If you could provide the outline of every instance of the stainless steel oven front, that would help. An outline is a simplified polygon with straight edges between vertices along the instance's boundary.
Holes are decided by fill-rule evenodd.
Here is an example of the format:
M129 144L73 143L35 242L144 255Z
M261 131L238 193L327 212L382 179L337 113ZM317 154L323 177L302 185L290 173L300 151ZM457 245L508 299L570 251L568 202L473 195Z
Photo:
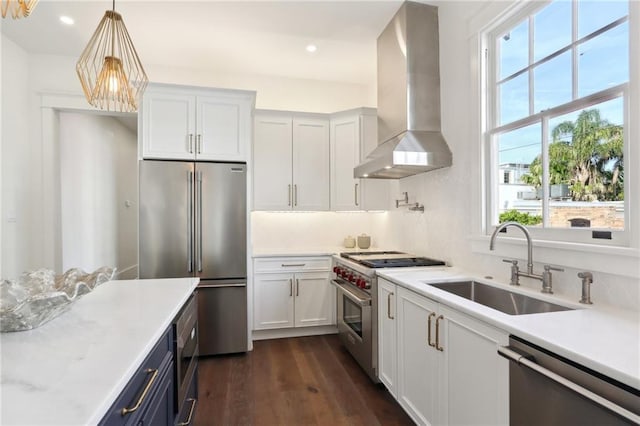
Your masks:
M178 409L180 410L185 400L186 395L192 382L195 378L194 376L197 369L198 357L197 301L197 297L192 296L186 304L174 322L175 332L175 372Z
M373 300L370 294L360 289L343 279L337 277L331 282L337 289L337 325L339 336L343 344L370 377L377 382L378 378L375 370L376 348L374 341L374 329Z

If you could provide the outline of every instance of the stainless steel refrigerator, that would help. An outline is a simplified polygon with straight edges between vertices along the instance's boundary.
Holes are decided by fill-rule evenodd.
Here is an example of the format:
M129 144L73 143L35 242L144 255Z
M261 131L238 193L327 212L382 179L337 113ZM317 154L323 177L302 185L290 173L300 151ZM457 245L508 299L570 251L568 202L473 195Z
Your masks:
M246 241L247 233L246 178L246 165L239 163L216 163L142 160L139 165L139 278L201 277L198 289L199 354L204 355L241 352L247 351L247 277Z

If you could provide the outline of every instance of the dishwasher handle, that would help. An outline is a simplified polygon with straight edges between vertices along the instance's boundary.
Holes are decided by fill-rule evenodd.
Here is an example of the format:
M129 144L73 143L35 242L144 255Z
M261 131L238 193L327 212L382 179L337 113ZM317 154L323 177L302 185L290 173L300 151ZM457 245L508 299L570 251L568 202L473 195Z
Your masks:
M510 346L500 346L498 349L498 354L517 364L528 368L569 389L601 406L637 424L640 424L640 416L639 416L620 406L561 376L537 364L533 356L514 351Z

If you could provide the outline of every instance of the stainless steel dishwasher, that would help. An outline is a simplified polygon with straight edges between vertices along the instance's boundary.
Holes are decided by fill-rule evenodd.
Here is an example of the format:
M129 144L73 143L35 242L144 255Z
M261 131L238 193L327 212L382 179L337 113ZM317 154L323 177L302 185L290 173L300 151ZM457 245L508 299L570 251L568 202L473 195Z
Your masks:
M618 382L514 336L511 336L509 347L498 347L498 353L511 361L509 369L510 401L510 425L525 425L615 425L640 424L640 391Z

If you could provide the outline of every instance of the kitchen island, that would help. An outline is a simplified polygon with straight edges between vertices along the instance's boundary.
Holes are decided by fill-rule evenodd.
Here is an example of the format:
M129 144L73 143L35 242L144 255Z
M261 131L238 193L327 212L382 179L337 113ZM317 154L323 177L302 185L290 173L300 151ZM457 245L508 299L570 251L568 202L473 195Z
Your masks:
M1 370L0 374L1 402L0 425L86 425L100 422L145 358L163 335L198 284L198 278L167 279L113 281L103 284L76 302L71 309L48 323L34 330L0 334Z

